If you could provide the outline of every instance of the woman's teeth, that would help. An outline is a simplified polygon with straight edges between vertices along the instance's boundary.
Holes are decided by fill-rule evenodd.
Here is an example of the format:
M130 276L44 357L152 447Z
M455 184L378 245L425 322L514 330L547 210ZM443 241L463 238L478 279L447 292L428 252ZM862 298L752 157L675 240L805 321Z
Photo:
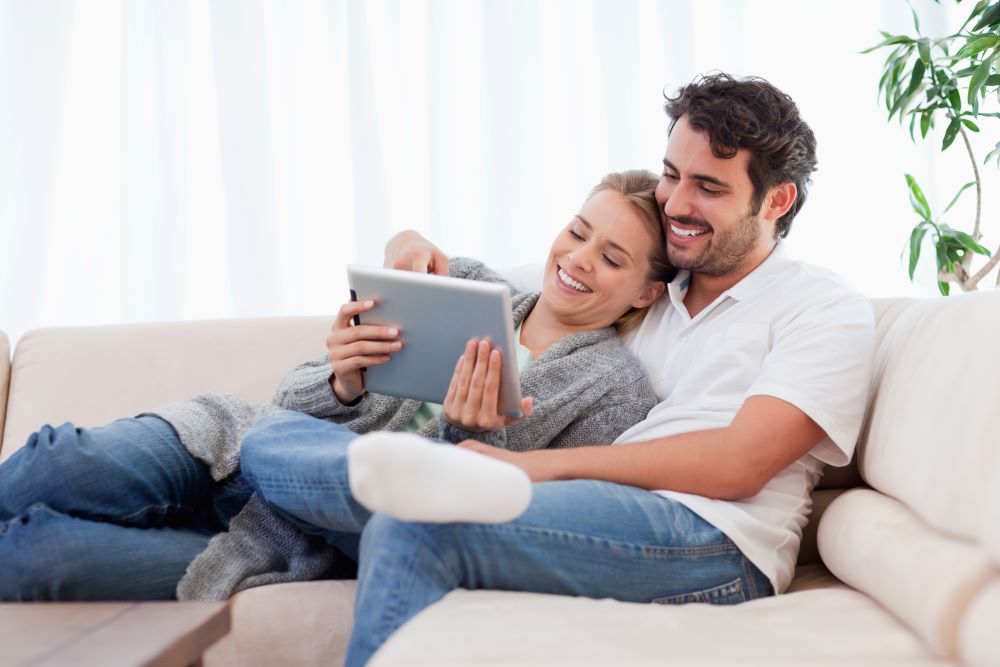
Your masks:
M676 226L671 224L671 229L673 233L681 237L691 237L699 235L704 233L708 230L704 229L700 230L688 230L682 229Z
M557 273L562 283L580 292L590 292L593 291L581 283L573 279L560 268Z

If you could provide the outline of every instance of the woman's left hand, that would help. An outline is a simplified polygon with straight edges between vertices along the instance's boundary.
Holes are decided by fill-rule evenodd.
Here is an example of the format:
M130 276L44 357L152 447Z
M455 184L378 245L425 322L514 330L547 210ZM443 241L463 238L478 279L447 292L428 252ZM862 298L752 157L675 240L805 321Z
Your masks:
M522 418L510 418L501 413L499 407L499 392L502 363L501 351L492 348L490 341L473 339L467 343L465 352L459 359L452 377L443 406L443 415L446 421L469 432L476 433L500 430L518 421ZM522 399L522 413L524 417L531 416L531 397Z
M498 448L473 440L466 440L457 445L461 448L471 450L489 457L515 465L526 473L532 482L554 481L558 479L551 455L558 454L558 450L541 450L526 452L516 452Z

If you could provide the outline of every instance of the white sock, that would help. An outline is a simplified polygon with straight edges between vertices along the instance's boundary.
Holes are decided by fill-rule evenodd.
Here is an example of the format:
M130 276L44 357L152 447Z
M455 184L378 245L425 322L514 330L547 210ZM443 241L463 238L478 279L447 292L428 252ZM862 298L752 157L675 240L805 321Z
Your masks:
M383 513L400 520L439 523L456 522L501 523L516 519L530 504L532 489L529 477L519 467L452 445L434 442L413 434L377 432L360 436L350 443L347 452L349 481L353 497L370 511Z

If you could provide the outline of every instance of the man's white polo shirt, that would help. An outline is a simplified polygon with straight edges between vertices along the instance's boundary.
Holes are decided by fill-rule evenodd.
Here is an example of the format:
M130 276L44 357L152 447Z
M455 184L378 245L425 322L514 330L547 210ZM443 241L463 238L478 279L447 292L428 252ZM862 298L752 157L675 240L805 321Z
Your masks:
M724 532L771 581L777 593L783 591L791 581L803 529L811 507L810 495L824 463L839 466L849 463L865 414L875 346L874 316L870 301L831 272L787 258L780 242L767 260L692 319L683 303L691 275L683 271L669 286L668 295L653 306L641 325L625 338L626 345L643 363L661 400L645 419L621 435L615 443L620 445L688 432L728 426L747 397L766 394L795 405L825 430L828 438L772 479L758 495L739 501L724 501L670 491L655 492L678 501Z

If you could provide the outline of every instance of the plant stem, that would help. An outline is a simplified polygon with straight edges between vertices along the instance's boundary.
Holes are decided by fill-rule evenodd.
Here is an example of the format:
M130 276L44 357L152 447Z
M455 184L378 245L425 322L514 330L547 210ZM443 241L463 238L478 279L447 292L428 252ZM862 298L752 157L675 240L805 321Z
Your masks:
M965 282L962 286L964 290L968 291L975 288L976 284L992 271L1000 261L1000 248L999 246L986 265L979 271ZM1000 277L999 275L997 284L1000 285Z
M976 187L977 204L974 229L972 235L974 240L979 241L981 237L980 227L981 217L981 201L982 197L981 184L981 180L976 159L974 154L965 128L960 124L959 129L968 153L974 174Z

